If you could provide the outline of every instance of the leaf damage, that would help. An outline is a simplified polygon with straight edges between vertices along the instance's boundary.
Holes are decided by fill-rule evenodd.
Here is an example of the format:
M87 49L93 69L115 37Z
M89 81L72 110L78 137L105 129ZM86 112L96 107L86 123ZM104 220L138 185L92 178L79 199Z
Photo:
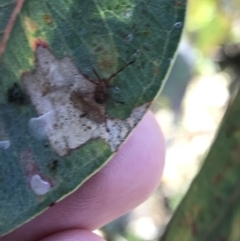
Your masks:
M36 50L36 67L35 71L27 73L23 75L23 85L33 104L36 109L39 116L29 119L29 125L30 129L35 137L40 140L44 139L48 139L52 147L57 154L61 156L69 155L72 151L87 143L91 139L101 138L108 143L112 151L116 151L120 144L124 141L128 134L132 129L141 119L149 105L148 103L134 109L129 117L124 120L109 118L106 113L107 107L107 102L103 103L96 101L96 92L99 86L80 73L72 59L67 56L60 59L56 58L47 47L38 46Z
M57 185L60 181L55 178L48 176L41 171L41 169L38 164L36 157L33 152L30 148L25 149L21 150L19 161L24 172L28 187L31 190L37 195L45 195L48 191L49 193L50 189Z

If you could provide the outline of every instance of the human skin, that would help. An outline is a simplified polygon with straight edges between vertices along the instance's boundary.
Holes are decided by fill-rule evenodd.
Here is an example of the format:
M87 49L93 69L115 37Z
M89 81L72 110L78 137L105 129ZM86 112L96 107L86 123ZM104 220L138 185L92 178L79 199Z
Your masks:
M162 173L164 165L165 151L165 142L160 128L152 113L148 112L127 140L121 147L111 161L76 191L31 221L4 237L0 238L0 241L73 241L80 241L84 240L93 241L104 240L91 231L99 228L118 217L126 213L147 199L158 186Z

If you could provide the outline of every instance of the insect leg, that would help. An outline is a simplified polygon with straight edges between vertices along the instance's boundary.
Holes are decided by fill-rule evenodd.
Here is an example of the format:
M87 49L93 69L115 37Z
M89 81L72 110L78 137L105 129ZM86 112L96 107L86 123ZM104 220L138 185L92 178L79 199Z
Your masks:
M107 80L108 82L114 77L122 71L128 66L134 63L135 61L135 59L126 64L116 72L110 76Z

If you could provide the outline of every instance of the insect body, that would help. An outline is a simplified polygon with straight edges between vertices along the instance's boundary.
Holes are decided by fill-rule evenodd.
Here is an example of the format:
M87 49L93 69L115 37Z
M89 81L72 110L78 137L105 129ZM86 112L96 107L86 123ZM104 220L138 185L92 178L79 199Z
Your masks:
M96 103L101 105L106 104L106 103L109 98L118 103L123 104L123 102L113 99L107 92L108 92L108 88L114 87L114 86L109 84L110 80L112 79L118 74L122 71L128 66L134 63L135 61L136 60L132 60L132 61L128 63L121 68L116 72L106 79L100 78L100 77L97 72L93 69L93 71L97 78L98 82L96 82L92 80L87 76L85 76L88 80L96 85L96 88L94 92L94 99Z
M93 71L97 79L98 80L93 80L89 77L85 75L84 74L85 79L89 81L93 84L95 85L95 87L91 92L81 91L81 89L74 90L71 95L70 99L73 104L75 108L79 109L81 112L80 118L88 118L93 121L100 124L102 123L106 123L107 118L106 113L106 105L108 100L110 99L117 103L121 104L125 103L124 102L116 100L109 95L108 93L108 89L114 87L114 86L109 83L111 79L115 77L116 75L122 71L128 66L132 64L136 60L133 60L125 65L116 72L106 79L104 78L100 78L100 77L94 68Z
M102 104L106 103L106 102L108 98L109 97L107 93L107 88L108 90L109 86L107 86L105 82L101 81L101 82L97 84L94 94L94 99L96 103L101 105Z

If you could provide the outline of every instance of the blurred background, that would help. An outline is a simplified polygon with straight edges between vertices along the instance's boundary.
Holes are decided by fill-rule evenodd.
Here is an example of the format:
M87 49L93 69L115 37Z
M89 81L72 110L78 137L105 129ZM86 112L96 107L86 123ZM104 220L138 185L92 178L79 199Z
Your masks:
M189 0L185 31L179 47L178 53L169 76L161 93L157 98L152 108L162 128L165 135L167 150L165 170L157 191L153 194L151 198L131 212L118 219L101 229L96 231L110 241L158 240L163 233L167 224L188 188L192 180L200 168L206 153L213 139L228 103L229 97L234 95L240 80L240 0Z

